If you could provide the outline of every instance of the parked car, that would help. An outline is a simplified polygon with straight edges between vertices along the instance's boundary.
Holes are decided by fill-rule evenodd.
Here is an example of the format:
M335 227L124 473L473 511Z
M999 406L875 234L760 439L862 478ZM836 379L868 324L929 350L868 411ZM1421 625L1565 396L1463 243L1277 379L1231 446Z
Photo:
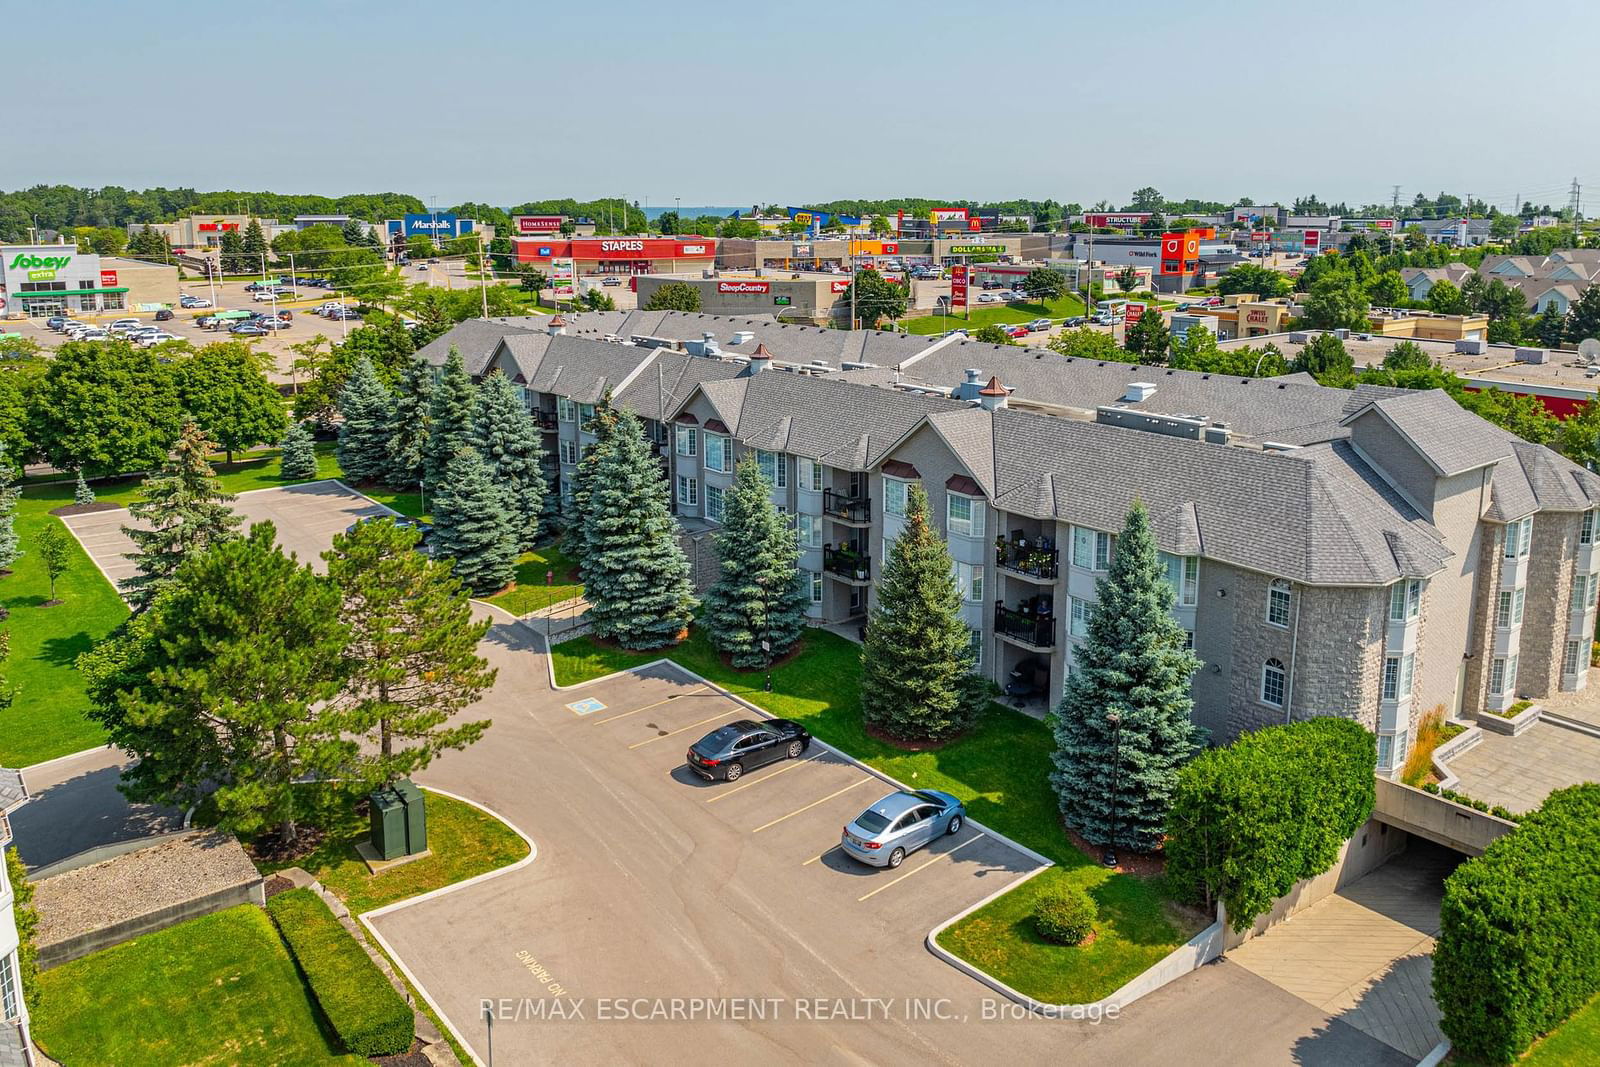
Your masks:
M63 316L58 315L47 318L45 322L46 327L53 331L59 331L65 327L71 320Z
M300 295L294 288L281 286L273 289L272 292L280 299L297 299Z
M1026 324L1030 332L1048 332L1052 326L1052 321L1048 318L1038 318L1030 321Z
M433 550L431 542L433 527L431 523L413 517L384 514L364 517L346 528L346 533L351 534L364 524L382 521L392 521L397 527L419 530L419 538L415 547L424 554L431 555Z
M93 327L79 332L73 335L73 340L85 341L106 340L110 336L106 330L98 327Z
M169 308L161 308L155 314L154 321L171 321L174 317L173 311Z
M1000 298L996 295L990 292L980 292L977 299L979 303L995 303L1000 302Z
M1072 316L1065 321L1064 325L1067 327L1080 327L1085 325L1087 321L1086 316Z
M1016 339L1027 336L1031 332L1027 325L1021 324L1014 324L1002 327L1007 336Z
M109 329L114 330L132 328L141 325L141 320L131 317L117 318L109 325Z
M765 721L739 720L714 730L688 748L685 764L695 773L706 780L736 781L746 771L777 760L799 758L810 745L811 735L797 723L786 719L773 719Z
M963 804L951 794L934 790L894 792L868 808L842 829L841 846L845 853L862 862L877 867L898 868L908 855L942 835L954 835L962 828L966 812Z
M254 322L242 322L229 328L229 334L239 336L266 336L271 332Z
M280 317L276 318L270 316L257 320L254 324L265 331L270 331L290 328L290 323Z
M620 286L622 285L622 281L620 277L607 277L602 280L602 285L607 287Z
M132 342L142 348L149 348L167 342L181 340L179 337L165 331L156 331L152 333L143 334Z

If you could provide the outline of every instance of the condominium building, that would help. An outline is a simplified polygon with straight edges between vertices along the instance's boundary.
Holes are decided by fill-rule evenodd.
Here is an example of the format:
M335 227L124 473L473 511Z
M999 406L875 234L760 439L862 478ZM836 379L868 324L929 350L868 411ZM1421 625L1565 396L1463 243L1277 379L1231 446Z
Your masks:
M715 529L735 461L752 452L773 485L774 503L795 517L813 618L828 623L864 619L913 483L927 491L936 525L948 542L981 670L1021 698L1056 700L1072 665L1127 512L1137 499L1148 508L1175 598L1174 612L1203 664L1194 679L1195 718L1219 742L1261 725L1333 713L1358 719L1377 733L1383 770L1402 764L1419 717L1434 708L1466 715L1584 685L1600 577L1600 477L1467 413L1441 392L1325 388L1304 375L1254 379L1064 358L1045 350L936 339L669 313L604 313L563 322L534 319L465 324L422 352L437 363L454 343L478 375L498 369L520 384L548 432L562 482L584 447L583 413L605 395L641 414L658 444L674 508L686 530Z
M0 1064L4 1067L31 1067L33 1060L29 1031L29 1014L23 995L18 955L20 942L14 911L16 892L9 879L5 863L0 855ZM29 798L20 771L0 768L0 854L11 844L9 813Z

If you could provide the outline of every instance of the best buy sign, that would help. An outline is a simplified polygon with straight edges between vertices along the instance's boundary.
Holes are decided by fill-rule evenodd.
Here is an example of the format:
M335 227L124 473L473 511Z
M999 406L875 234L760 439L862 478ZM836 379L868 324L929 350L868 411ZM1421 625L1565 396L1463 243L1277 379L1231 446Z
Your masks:
M54 256L38 256L26 253L18 253L8 265L8 270L16 270L21 268L50 270L63 269L70 263L72 257L68 255Z

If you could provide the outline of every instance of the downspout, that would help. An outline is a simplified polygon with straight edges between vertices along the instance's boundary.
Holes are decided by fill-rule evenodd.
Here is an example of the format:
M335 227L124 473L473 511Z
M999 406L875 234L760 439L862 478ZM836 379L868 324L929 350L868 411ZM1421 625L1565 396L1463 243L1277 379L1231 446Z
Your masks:
M1296 659L1301 602L1303 598L1303 593L1294 597L1295 608L1294 621L1294 630L1291 637L1291 652L1285 698L1285 725L1292 723L1292 707L1293 691L1296 678Z

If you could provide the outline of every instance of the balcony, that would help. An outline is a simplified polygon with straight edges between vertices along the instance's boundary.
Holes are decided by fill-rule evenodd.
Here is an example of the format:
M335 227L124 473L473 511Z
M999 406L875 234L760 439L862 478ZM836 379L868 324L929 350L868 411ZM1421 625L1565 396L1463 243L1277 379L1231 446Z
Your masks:
M870 497L860 496L848 496L826 488L823 497L823 513L829 517L846 524L852 525L869 526L872 520Z
M864 586L870 584L871 574L871 557L845 546L836 547L824 546L823 553L823 571L833 577L842 580L852 585Z
M1055 647L1055 622L1053 614L1040 612L1037 606L1025 602L1020 610L1007 608L998 601L995 606L995 631L999 636L1028 649L1036 651L1047 651Z
M555 433L558 429L558 420L555 412L551 411L535 410L532 415L542 432Z
M1059 575L1059 551L1053 547L1040 547L1037 541L996 538L996 567L1002 571L1039 583L1053 583Z

